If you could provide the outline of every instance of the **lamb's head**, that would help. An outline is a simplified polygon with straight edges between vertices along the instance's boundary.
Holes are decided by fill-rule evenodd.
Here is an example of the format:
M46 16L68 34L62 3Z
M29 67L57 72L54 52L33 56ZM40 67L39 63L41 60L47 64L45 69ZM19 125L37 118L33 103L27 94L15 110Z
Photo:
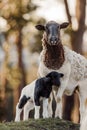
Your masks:
M52 85L59 86L60 86L61 82L60 84L60 78L61 78L65 75L62 73L60 73L53 71L49 73L45 76L48 77L49 77L52 84Z
M35 26L36 28L37 29L41 31L45 31L44 35L45 33L44 37L45 41L50 45L58 45L59 42L60 44L60 29L65 28L70 24L67 22L65 22L61 24L59 24L54 21L49 21L46 25L42 25L40 24Z

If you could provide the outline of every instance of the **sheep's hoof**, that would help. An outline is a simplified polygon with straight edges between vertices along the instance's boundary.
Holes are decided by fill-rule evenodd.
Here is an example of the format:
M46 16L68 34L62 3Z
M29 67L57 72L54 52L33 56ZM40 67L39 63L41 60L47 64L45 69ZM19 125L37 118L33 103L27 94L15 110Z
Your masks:
M48 118L52 118L52 116L53 114L48 113Z
M64 91L64 95L65 94L69 96L73 95L72 94L72 92L71 91L67 89L67 90Z
M35 117L35 119L39 119L39 117Z
M61 99L59 96L57 99L57 103L58 103L62 100Z

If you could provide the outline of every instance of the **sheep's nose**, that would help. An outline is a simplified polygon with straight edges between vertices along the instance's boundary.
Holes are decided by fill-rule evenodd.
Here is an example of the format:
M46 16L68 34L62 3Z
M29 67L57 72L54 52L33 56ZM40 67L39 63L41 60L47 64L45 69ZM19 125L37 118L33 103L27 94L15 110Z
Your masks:
M54 45L56 45L58 41L58 38L54 36L50 38L50 43Z

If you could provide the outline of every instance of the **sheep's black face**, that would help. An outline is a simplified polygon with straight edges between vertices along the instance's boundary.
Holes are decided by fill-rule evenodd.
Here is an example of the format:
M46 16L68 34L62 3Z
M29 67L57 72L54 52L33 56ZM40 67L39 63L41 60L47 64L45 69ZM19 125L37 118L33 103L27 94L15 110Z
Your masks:
M46 33L46 39L45 39L48 44L51 45L58 45L58 44L60 41L60 29L62 28L66 28L69 24L70 23L66 23L66 22L62 24L59 24L53 21L51 21L47 23L46 26L42 25L38 25L35 27L39 30L44 30Z
M44 30L46 30L47 40L48 44L53 45L57 45L60 41L60 28L59 24L52 22L53 23L49 23L46 25L46 29Z
M64 74L53 71L54 72L49 73L46 77L50 77L51 79L52 84L58 86L60 86L60 77L61 79L64 75Z

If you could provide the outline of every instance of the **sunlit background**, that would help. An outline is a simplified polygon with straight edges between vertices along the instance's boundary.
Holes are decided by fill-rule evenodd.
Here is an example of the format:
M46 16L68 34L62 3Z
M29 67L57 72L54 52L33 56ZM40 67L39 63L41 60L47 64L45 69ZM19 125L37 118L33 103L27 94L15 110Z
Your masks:
M9 121L14 120L15 111L15 107L19 97L21 90L24 86L32 81L36 78L37 78L37 71L39 63L39 53L40 53L42 49L42 45L41 41L43 32L39 32L35 29L35 25L40 23L44 24L50 20L54 20L59 23L66 22L70 22L70 26L65 30L61 30L61 37L63 44L87 57L87 7L86 0L80 1L82 0L0 0L0 121L4 120ZM80 8L82 4L83 8Z

